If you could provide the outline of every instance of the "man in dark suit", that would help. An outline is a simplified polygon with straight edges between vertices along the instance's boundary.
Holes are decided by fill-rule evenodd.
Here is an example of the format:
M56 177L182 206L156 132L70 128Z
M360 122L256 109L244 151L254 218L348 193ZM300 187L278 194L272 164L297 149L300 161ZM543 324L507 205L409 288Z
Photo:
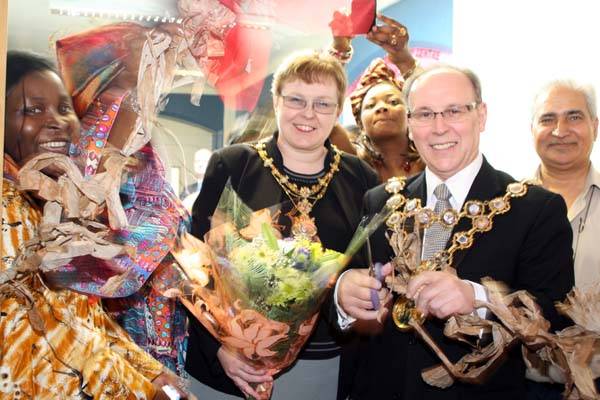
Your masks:
M536 186L529 186L526 196L510 199L510 211L493 217L492 230L475 234L473 246L454 254L453 265L458 275L440 271L423 272L412 278L407 288L407 297L414 300L418 309L429 317L424 326L450 359L455 362L471 350L463 344L445 338L443 332L444 322L450 315L476 313L485 317L485 310L474 309L474 299L486 299L486 292L479 282L486 276L505 283L513 290L526 290L532 293L555 329L565 324L554 308L554 302L562 299L573 285L572 234L566 215L565 203L561 197ZM409 111L410 135L427 167L424 172L407 181L403 194L408 198L418 198L431 209L438 202L459 211L467 200L487 201L504 195L513 178L491 166L479 151L480 134L485 128L487 109L482 100L480 83L476 75L470 71L448 66L437 66L409 80L404 89ZM420 376L422 369L441 363L432 350L412 332L399 332L388 317L382 333L367 340L353 390L352 399L520 399L525 397L525 369L518 346L509 352L505 361L483 385L470 385L457 382L448 389L440 389L426 385ZM374 278L369 277L366 270L355 269L344 273L337 283L336 298L341 326L352 325L353 319L372 320L378 315L371 305L370 289L377 289L382 299L389 295ZM382 227L372 239L374 261L388 262L393 255ZM390 195L383 184L367 193L365 199L366 213L373 213L381 209ZM435 231L433 224L423 235L423 259L427 258L428 244ZM454 228L454 232L467 230L470 224L463 218ZM451 232L447 232L442 241L442 250Z

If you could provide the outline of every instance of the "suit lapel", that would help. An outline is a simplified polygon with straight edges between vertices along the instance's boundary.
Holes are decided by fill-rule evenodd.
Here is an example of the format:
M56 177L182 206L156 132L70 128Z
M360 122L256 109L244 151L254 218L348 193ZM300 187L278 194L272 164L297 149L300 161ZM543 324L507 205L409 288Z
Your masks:
M498 181L496 171L487 161L484 156L482 166L474 180L465 200L475 200L486 201L503 194L506 189ZM426 186L425 173L423 172L410 183L406 186L405 195L408 198L417 198L421 200L421 204L424 208L427 202L427 190ZM451 237L457 232L466 231L471 228L471 221L467 218L462 218L454 228ZM460 264L470 249L460 250L455 253L453 261L454 266L457 270ZM477 233L475 240L474 246L477 246ZM447 243L447 249L451 243L451 239Z
M351 201L347 201L353 197L349 192L351 183L349 181L344 184L344 180L340 179L341 170L344 166L340 162L340 169L333 178L328 189L332 191L337 199L338 204L340 204L343 214L350 230L358 225L358 220L361 211L358 204L351 204ZM354 182L358 181L356 178Z
M267 168L263 164L261 159L256 153L256 162L248 163L240 176L236 190L249 206L256 211L280 203L283 196L283 190ZM275 149L276 145L275 136L266 143L267 153L275 159L281 160L281 155Z
M413 181L408 184L405 190L405 196L408 198L416 198L421 200L421 205L424 207L426 204L427 198L427 190L426 186L425 173L423 172L416 177Z
M501 185L498 181L496 171L487 161L484 156L482 167L475 178L464 202L474 200L485 201L504 194L506 188ZM474 236L474 245L467 249L457 251L454 256L453 263L453 267L458 270L461 263L472 247L477 245L477 237L487 233L479 233ZM462 218L454 228L451 237L457 232L470 230L471 226L471 220L467 218ZM449 239L449 244L452 242Z
M404 194L407 199L419 199L422 207L426 207L427 197L427 189L426 185L425 172L422 173L409 182L405 189ZM406 222L405 229L409 232L414 230L414 219L410 219ZM424 230L422 230L419 233L421 240L421 244L423 245L424 234ZM421 249L421 255L418 257L420 258L422 254L422 247Z

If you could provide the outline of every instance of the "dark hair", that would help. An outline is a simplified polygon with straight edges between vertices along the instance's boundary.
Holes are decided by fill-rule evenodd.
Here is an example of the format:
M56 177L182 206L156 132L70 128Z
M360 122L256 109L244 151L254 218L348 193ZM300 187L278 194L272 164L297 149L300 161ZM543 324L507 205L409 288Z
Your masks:
M8 51L7 54L6 77L6 94L7 96L11 89L27 75L33 72L51 71L58 74L56 67L49 59L41 55L32 52L18 51Z

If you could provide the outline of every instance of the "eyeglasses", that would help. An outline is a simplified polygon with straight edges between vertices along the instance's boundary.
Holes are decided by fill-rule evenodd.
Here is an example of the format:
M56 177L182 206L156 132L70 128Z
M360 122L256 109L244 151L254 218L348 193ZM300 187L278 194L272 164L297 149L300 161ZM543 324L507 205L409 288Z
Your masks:
M478 102L474 102L464 105L457 105L451 106L442 111L437 112L427 109L423 109L407 113L410 122L415 125L419 125L423 126L432 124L435 120L436 116L440 115L444 121L450 123L462 121L466 116L466 114L476 108L479 103Z
M312 109L316 112L322 114L332 114L336 111L338 104L333 102L325 101L327 100L316 99L311 102ZM306 109L306 108L309 103L309 101L302 97L293 95L287 96L281 95L284 105L291 109L302 110Z

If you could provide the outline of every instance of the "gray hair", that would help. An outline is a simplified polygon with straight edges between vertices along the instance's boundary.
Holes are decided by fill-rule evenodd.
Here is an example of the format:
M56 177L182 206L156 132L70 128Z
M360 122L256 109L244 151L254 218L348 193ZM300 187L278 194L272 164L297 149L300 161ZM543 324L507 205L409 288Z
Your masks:
M412 75L405 83L403 89L403 94L406 104L409 105L408 98L412 87L415 81L416 81L425 75L438 70L446 70L455 71L460 73L467 77L471 84L475 95L475 100L478 104L482 102L482 89L480 79L473 71L469 69L447 64L437 64Z
M585 98L587 109L593 121L597 118L597 110L595 88L590 84L586 84L578 82L572 79L556 79L547 83L538 90L534 98L531 115L532 121L533 123L538 108L538 104L541 96L554 88L566 88L581 93Z

